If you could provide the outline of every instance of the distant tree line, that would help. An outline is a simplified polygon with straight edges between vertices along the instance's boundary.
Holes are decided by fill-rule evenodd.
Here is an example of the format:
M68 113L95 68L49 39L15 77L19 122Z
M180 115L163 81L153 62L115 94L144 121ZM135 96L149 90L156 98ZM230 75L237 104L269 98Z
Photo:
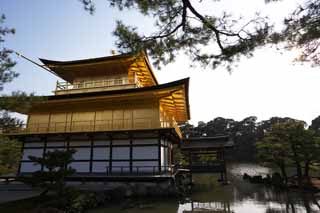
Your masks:
M271 131L273 126L280 123L285 123L290 122L301 123L305 127L307 126L306 122L299 120L287 117L271 117L270 119L257 122L257 116L250 116L240 121L237 121L233 119L220 117L215 118L207 123L202 121L198 122L197 126L187 123L181 124L180 127L183 133L184 137L206 137L222 135L229 135L230 139L234 141L235 145L234 149L232 151L232 155L228 156L231 160L242 161L254 161L254 162L258 160L257 149L257 142L262 141ZM315 136L320 136L320 116L319 116L313 120L311 125L307 128L314 131Z

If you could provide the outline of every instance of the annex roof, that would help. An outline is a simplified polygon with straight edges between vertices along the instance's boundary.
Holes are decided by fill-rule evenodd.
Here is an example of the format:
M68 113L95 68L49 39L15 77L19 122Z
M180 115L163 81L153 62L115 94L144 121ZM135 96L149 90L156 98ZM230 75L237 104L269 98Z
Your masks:
M196 137L184 138L180 148L184 151L192 150L195 151L207 150L205 151L214 150L228 148L232 148L234 147L234 143L231 139L229 135L220 135L222 136L204 137Z

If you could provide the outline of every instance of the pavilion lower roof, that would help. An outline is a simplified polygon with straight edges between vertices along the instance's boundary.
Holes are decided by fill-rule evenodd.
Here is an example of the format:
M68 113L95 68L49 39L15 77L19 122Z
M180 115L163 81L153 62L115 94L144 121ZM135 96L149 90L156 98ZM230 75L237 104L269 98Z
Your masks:
M94 102L102 102L105 104L109 102L112 103L118 101L127 101L129 102L133 100L139 101L143 101L148 99L157 98L159 99L161 105L164 109L170 116L174 117L177 122L184 122L189 120L190 118L189 99L188 94L189 82L189 78L184 79L168 83L154 86L137 88L119 90L103 91L86 93L68 94L56 96L47 96L47 101L37 104L33 107L33 111L35 110L37 111L45 109L47 107L53 108L56 107L64 107L68 104L77 103L81 103L86 104Z

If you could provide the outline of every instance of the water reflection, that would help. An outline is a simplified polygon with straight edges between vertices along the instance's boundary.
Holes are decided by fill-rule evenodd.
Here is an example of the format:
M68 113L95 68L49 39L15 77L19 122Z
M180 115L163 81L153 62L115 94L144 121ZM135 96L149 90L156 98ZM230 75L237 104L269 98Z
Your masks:
M190 201L189 203L181 204L179 206L178 212L188 213L189 212L219 212L228 213L232 213L235 211L231 211L230 207L230 203L226 202L206 202L204 203L200 202L196 202Z
M194 175L195 186L191 197L182 202L170 199L160 200L152 200L134 201L137 203L127 208L117 205L95 210L90 212L94 213L111 212L115 213L120 212L126 212L131 213L146 212L159 213L157 212L174 213L203 212L218 213L305 213L303 212L311 213L320 212L320 207L319 203L320 197L312 194L293 192L278 192L268 187L257 184L251 184L243 181L241 175L245 172L251 175L258 174L264 174L270 171L268 169L252 164L235 164L230 167L229 176L232 184L225 186L221 186L217 181L217 176L208 174Z

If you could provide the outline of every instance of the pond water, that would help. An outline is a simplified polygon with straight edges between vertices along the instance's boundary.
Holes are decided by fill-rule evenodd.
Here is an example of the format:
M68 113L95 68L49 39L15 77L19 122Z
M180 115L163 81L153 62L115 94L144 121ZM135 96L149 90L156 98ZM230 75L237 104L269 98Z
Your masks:
M320 194L312 195L307 193L289 192L278 192L268 187L258 184L251 184L242 180L242 174L247 173L251 175L265 174L271 171L269 169L253 164L233 164L229 166L229 175L230 185L222 185L217 182L217 175L209 174L201 174L193 175L195 185L191 195L183 200L179 200L172 198L134 200L128 201L119 204L110 204L106 207L95 209L89 213L103 213L107 212L118 213L144 213L148 212L157 213L183 213L194 212L227 213L300 213L307 212L309 213L320 212Z

